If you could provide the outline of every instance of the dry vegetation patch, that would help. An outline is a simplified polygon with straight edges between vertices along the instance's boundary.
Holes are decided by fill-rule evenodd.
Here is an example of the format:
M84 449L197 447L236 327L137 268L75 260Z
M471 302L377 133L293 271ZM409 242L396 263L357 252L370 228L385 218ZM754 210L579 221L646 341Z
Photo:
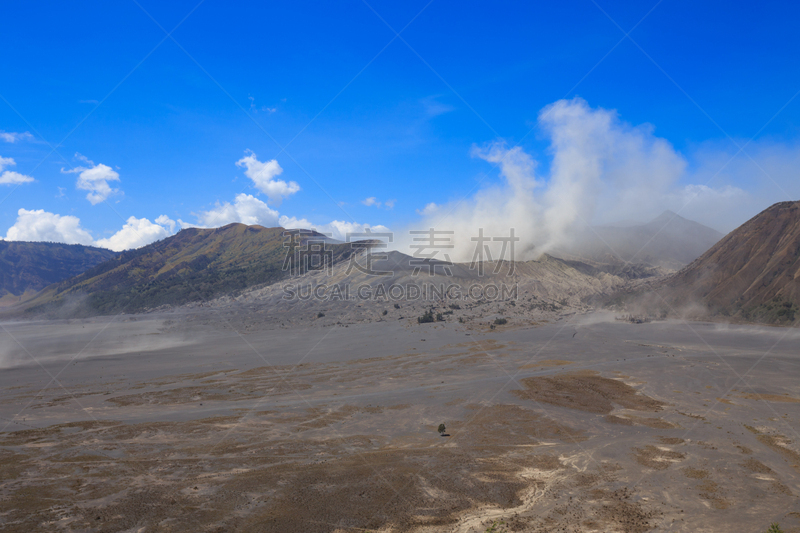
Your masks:
M686 467L682 469L682 471L685 477L693 479L705 479L709 476L708 471L691 467Z
M634 388L620 381L603 377L592 371L581 371L553 376L524 378L521 382L526 389L512 391L521 398L598 414L610 414L616 406L639 411L660 411L663 403L640 393Z
M544 360L530 363L520 366L521 369L548 368L565 366L573 364L572 361L549 359L551 360Z
M800 403L800 399L792 397L788 395L768 394L744 393L738 395L739 398L771 402L784 403Z
M673 429L680 428L680 426L660 418L642 417L631 415L606 415L605 420L610 423L629 426L634 425L649 427L655 429Z
M748 430L755 435L759 441L775 451L777 451L791 462L794 468L800 471L800 453L790 447L791 441L785 437L779 434L766 434L751 426L745 425Z
M612 492L604 491L604 503L597 514L604 522L614 524L614 530L626 533L644 533L652 530L652 520L658 517L659 513L644 509L640 503L631 500L633 492L626 487Z
M774 474L773 470L761 462L754 458L749 458L741 464L742 466L748 470L755 473L768 474Z
M455 438L459 444L475 446L489 446L493 445L506 446L532 445L538 443L540 439L556 439L568 442L576 442L586 439L582 432L543 416L535 411L515 405L500 404L487 407L476 405L466 406L474 413L462 424L453 424L452 429Z

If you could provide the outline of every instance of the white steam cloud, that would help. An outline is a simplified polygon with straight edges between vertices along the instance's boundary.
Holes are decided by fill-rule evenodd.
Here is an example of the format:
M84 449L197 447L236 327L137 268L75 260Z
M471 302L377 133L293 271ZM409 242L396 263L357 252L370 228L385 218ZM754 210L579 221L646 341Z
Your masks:
M472 261L480 229L486 237L509 237L511 227L520 240L515 247L516 259L531 259L570 242L591 225L627 220L650 221L666 209L678 212L684 217L713 224L708 214L731 204L748 201L748 193L732 185L716 188L702 181L703 176L688 173L688 161L666 140L655 136L651 125L633 126L622 121L615 111L591 107L582 99L560 100L544 108L539 115L539 127L550 139L550 165L546 172L538 172L539 163L519 147L509 148L503 141L473 148L472 155L496 166L502 179L500 184L483 189L467 200L440 205L431 202L418 211L422 219L414 229L455 230L451 241L456 247L448 253L453 261ZM407 252L410 239L401 235L398 249ZM496 242L489 244L496 260L502 244ZM690 183L693 178L701 183Z

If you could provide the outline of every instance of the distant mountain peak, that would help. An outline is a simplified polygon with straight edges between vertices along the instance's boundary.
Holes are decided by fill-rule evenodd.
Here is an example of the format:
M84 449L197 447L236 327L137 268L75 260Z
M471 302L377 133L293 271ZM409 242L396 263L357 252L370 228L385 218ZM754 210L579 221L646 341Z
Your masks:
M657 217L646 224L646 226L655 225L679 224L683 226L692 225L690 226L702 227L716 232L717 231L700 223L686 218L670 210L666 210ZM722 234L717 232L721 238Z
M624 262L654 265L671 270L678 270L698 257L722 238L723 234L702 224L684 218L672 211L666 210L648 223L625 226L598 226L578 237L572 247L565 250L570 254L581 258L603 262L609 254Z
M679 215L673 211L669 210L664 210L661 214L651 221L652 222L661 221L659 220L669 221L675 219L688 220Z

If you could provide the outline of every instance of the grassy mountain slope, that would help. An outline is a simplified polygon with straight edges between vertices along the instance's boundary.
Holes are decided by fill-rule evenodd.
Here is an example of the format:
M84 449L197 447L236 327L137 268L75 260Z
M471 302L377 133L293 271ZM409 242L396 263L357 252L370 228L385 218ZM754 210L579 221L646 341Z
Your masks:
M212 229L187 228L171 237L136 250L128 251L73 278L49 287L28 303L28 312L36 312L59 307L74 300L81 301L83 312L105 314L123 311L134 312L167 304L178 305L192 301L202 301L224 294L234 293L250 286L277 281L287 274L282 268L287 249L284 245L283 228L266 228L235 223L220 228ZM353 252L350 245L331 245L335 260L340 260Z
M72 245L57 243L0 241L0 296L11 295L18 296L31 291L38 291L51 284L59 282L79 274L119 254L106 249L80 245Z
M666 282L666 287L676 305L700 301L714 314L736 316L744 319L770 323L800 323L800 202L781 202L768 208L729 234L704 254Z

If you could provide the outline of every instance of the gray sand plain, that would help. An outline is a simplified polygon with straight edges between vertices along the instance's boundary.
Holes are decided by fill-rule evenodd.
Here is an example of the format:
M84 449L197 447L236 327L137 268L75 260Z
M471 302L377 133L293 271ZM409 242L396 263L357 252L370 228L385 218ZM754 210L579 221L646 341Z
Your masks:
M0 528L4 531L267 531L293 532L417 531L482 532L494 526L496 531L763 531L774 521L786 531L800 531L800 332L794 329L679 322L625 323L603 314L576 314L540 323L478 328L452 323L417 324L410 320L285 328L242 327L235 315L216 310L193 310L191 314L171 313L61 321L3 323L0 332L0 479ZM437 434L438 424L446 423L448 437Z

